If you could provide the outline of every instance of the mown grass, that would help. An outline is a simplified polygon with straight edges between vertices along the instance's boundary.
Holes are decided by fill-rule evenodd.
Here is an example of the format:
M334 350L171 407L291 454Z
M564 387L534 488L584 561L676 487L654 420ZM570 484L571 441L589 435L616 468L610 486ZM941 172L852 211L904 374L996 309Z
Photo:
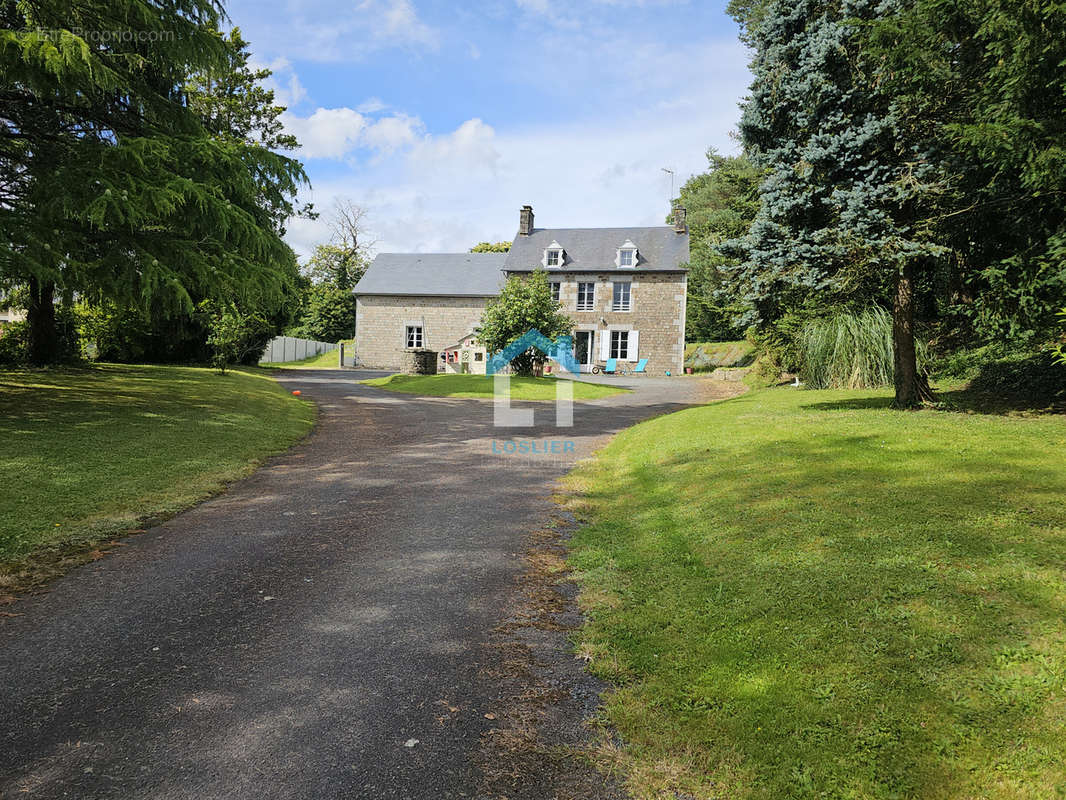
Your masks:
M396 375L365 380L360 383L396 392L439 397L474 398L493 398L494 380L493 376L473 375ZM555 401L557 378L512 377L510 381L511 398L515 400L542 401ZM621 387L573 381L573 396L575 400L593 400L629 391Z
M81 370L0 370L0 483L0 575L10 585L21 572L33 571L33 559L51 559L138 525L142 519L169 515L221 489L228 482L246 474L265 456L283 450L309 431L315 414L311 405L288 394L268 376L253 370L235 370L222 377L209 369L151 366L101 365Z
M572 556L590 619L579 644L595 672L618 685L606 698L605 714L626 744L613 752L637 797L768 798L1051 798L1066 796L1066 417L1018 418L930 411L903 413L890 410L888 391L796 391L784 387L662 417L628 430L567 479L575 508L589 523L574 536Z

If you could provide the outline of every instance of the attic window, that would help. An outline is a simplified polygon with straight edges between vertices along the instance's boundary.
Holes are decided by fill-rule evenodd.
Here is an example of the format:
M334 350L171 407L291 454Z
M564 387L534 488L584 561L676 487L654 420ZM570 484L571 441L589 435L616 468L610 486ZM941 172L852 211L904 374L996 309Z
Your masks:
M616 266L620 268L634 268L638 261L638 252L636 246L632 241L627 239L623 245L618 250L616 260Z
M557 241L553 241L545 250L543 264L546 268L559 268L565 263L565 253L562 247Z

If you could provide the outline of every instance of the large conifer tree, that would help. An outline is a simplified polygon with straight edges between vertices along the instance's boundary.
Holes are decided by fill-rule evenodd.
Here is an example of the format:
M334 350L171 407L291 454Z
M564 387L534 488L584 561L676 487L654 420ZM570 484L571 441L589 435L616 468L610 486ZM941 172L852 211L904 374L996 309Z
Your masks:
M914 338L915 282L930 272L934 257L943 252L919 225L922 182L928 179L923 163L899 137L894 105L877 87L878 65L868 61L864 25L897 12L894 0L775 0L762 6L744 35L754 49L752 69L755 78L742 113L741 133L750 158L768 174L761 187L761 206L748 234L731 248L743 258L739 271L750 302L762 319L770 319L814 296L828 303L880 298L893 306L896 404L909 408L930 397L927 380L917 371Z
M112 300L123 305L154 303L189 308L194 296L279 300L292 276L292 252L280 238L276 211L286 207L304 177L300 164L263 147L207 130L200 115L189 106L184 88L191 75L225 69L233 53L217 33L223 9L209 0L91 0L76 4L60 0L21 3L0 0L0 74L0 278L7 283L28 283L31 359L40 364L56 358L53 298L56 290Z

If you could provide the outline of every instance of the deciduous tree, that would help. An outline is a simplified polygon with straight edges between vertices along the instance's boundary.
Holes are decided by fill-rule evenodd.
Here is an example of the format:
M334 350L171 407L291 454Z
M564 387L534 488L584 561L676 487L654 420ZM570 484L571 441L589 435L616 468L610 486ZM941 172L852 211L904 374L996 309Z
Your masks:
M509 277L499 297L490 303L483 314L477 336L490 353L498 352L534 328L551 339L572 333L574 323L562 310L558 302L552 299L551 289L544 270L538 270L528 275L513 275ZM511 365L517 375L530 375L547 360L545 354L532 347L512 360Z

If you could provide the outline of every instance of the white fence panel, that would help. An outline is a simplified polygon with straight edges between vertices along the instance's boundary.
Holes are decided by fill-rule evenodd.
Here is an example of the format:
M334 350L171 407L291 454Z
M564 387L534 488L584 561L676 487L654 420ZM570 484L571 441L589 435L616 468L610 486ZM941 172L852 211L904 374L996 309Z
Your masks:
M322 353L336 350L338 345L334 343L323 342L294 337L280 336L274 338L267 344L259 363L281 363L302 360Z

